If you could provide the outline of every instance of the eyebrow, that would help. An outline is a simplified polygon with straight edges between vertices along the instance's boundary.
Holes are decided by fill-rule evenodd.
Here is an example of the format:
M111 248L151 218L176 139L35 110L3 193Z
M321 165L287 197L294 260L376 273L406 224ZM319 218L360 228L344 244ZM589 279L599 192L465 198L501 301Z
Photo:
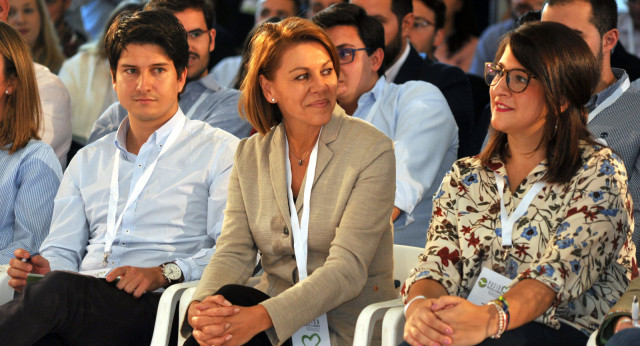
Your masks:
M308 71L310 69L307 67L299 66L301 67L296 67L290 70L289 73L291 73L298 70ZM332 63L332 60L330 59L326 61L322 64L323 67L327 65Z
M119 65L124 68L138 68L142 66L131 64L123 63ZM162 62L164 63L153 63L147 66L154 67L164 67L169 65L169 63L168 63Z
M195 29L187 32L188 34L191 33L205 33L206 31L202 29L198 28L199 29Z
M349 43L346 43L342 44L336 47L338 49L353 47L355 47L355 45Z

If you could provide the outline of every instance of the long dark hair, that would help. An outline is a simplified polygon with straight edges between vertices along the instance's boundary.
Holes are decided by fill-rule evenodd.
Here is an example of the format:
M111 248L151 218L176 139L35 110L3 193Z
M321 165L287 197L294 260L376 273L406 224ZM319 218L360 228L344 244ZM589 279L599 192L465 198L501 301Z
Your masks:
M593 138L587 127L588 114L584 106L590 98L599 79L599 72L597 60L583 39L572 30L561 24L550 22L538 22L524 25L506 36L502 41L495 58L498 62L508 45L516 58L524 68L534 74L543 86L547 115L542 137L538 147L545 146L548 166L544 180L551 183L568 183L582 163L580 152L581 142L599 145ZM479 156L483 165L487 165L494 155L498 155L503 161L507 161L509 157L506 134L490 127L490 136L488 144Z

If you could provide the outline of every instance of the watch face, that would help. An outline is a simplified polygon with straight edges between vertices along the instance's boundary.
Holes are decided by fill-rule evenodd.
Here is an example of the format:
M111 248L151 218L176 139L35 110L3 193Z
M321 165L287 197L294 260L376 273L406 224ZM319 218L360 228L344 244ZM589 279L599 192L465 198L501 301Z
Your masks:
M172 281L176 281L179 280L182 274L180 267L177 264L173 263L168 263L163 266L163 273L168 279Z

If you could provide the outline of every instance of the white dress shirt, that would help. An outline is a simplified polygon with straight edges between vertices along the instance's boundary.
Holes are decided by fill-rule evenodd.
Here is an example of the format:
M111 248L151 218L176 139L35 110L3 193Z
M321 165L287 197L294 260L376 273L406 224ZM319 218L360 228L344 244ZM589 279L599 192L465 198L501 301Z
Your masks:
M159 159L155 169L139 198L125 212L121 226L118 228L107 267L132 266L149 267L176 260L187 281L199 279L214 250L215 241L220 233L227 196L227 184L238 139L222 130L213 128L203 122L186 119L185 125L174 143ZM102 268L111 179L115 154L121 155L119 171L119 197L117 205L117 217L121 214L128 197L145 169L159 154L163 145L178 119L186 117L179 109L174 117L150 136L136 156L126 150L126 134L129 128L128 117L123 121L116 133L112 133L80 150L68 167L55 200L51 229L41 248L44 257L50 261L52 269L76 271Z
M42 107L43 122L39 134L42 140L53 148L55 153L59 160L63 169L66 167L67 156L70 146L72 137L71 126L71 101L69 93L59 77L54 74L46 67L37 63L33 63Z
M423 247L426 241L426 234L431 214L432 198L445 174L449 171L457 157L458 139L458 128L446 100L438 88L429 83L420 81L409 81L400 85L386 82L384 77L380 77L373 88L359 98L357 109L353 115L372 124L394 141L396 160L396 191L394 205L405 213L394 224L394 243Z

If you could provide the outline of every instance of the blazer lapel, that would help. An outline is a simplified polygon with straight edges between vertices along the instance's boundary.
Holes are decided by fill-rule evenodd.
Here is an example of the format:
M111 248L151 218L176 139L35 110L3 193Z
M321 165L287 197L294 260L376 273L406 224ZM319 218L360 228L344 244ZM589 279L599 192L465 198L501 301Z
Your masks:
M271 139L271 144L269 158L271 182L277 202L287 226L291 229L290 212L289 208L287 180L286 172L285 153L284 131L283 124L280 124L271 131L275 131Z
M333 151L329 148L328 144L334 141L337 137L344 117L347 116L343 109L337 105L335 106L331 119L323 128L319 141L318 148L318 159L316 168L316 172L313 184L316 183L333 157Z

